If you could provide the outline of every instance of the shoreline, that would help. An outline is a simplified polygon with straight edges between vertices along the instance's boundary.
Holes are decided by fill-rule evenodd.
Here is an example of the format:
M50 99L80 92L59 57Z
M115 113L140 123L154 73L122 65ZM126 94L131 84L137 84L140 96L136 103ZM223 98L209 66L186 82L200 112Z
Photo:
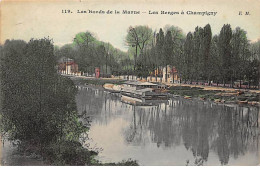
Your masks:
M168 86L181 86L198 87L203 88L205 90L212 90L229 91L235 91L239 90L242 91L246 91L260 93L260 89L257 90L255 89L232 88L217 86L207 86L201 85L185 84L181 84L165 82L161 82L147 81L148 82L155 83L164 84ZM119 81L127 81L126 79L114 78L100 78L90 77L82 76L66 75L62 74L62 76L66 76L72 78L86 80L103 80L114 81L112 80ZM144 78L142 81L146 81ZM136 81L140 81L142 80L138 80Z
M260 97L260 90L237 89L232 88L228 88L208 86L194 85L184 84L162 83L158 83L160 84L164 84L168 86L167 93L173 96L180 96L185 98L186 99L197 99L203 101L212 101L215 103L240 105L241 106L250 106L259 107L260 105L259 99ZM70 76L70 77L76 85L91 85L98 86L103 88L104 83L120 84L127 80L124 80L116 78L102 78L96 79L98 78L84 77Z

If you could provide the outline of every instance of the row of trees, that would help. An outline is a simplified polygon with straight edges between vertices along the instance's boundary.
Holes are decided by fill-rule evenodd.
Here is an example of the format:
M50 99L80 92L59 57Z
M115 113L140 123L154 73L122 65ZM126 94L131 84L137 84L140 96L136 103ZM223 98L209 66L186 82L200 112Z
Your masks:
M225 84L226 83L230 83L232 86L234 81L238 80L242 81L247 81L251 84L258 85L259 81L260 46L256 44L250 44L245 31L238 27L232 31L230 24L228 24L223 26L221 30L219 35L212 36L210 25L208 24L203 28L197 27L194 33L188 33L184 44L183 53L182 57L180 59L180 63L176 64L178 68L183 75L184 80L192 80L196 81L200 80L213 81ZM258 51L253 51L258 49Z
M157 77L162 77L163 72L162 70L164 66L167 72L167 65L175 66L182 81L189 82L189 83L203 81L203 82L228 83L233 85L235 81L240 81L240 83L247 81L251 85L259 85L259 79L260 41L252 43L248 40L246 31L238 27L234 31L229 24L224 24L219 34L213 35L209 23L205 27L196 27L194 31L184 35L183 31L178 27L167 25L158 31L154 31L147 26L141 26L129 27L125 41L129 48L127 52L123 52L115 48L110 44L97 40L93 33L88 32L76 34L73 43L64 46L60 48L55 48L55 54L58 59L65 57L74 59L79 66L79 70L83 72L94 73L95 67L100 67L102 74L108 74L119 75L123 74L134 75L141 77L146 77L150 75ZM157 70L156 73L151 73Z
M58 61L62 58L70 58L75 60L79 67L79 71L84 72L90 73L94 73L95 67L99 67L100 68L102 73L105 74L118 74L121 69L121 67L120 63L121 63L123 59L121 58L127 58L127 54L113 47L111 44L102 42L97 39L93 33L87 32L83 32L85 33L78 33L75 37L72 44L68 44L63 46L60 48L56 47L55 50L55 55Z
M229 83L233 84L234 81L239 80L247 81L251 84L258 85L259 79L260 42L250 43L244 30L238 27L234 31L229 24L225 24L218 35L212 35L211 27L208 23L205 27L196 27L194 32L190 32L185 36L180 28L168 25L156 32L146 26L142 26L130 27L127 34L126 41L129 47L129 51L130 55L134 56L134 62L129 62L129 64L133 63L135 65L126 67L134 71L134 74L145 77L155 70L164 67L168 67L165 65L171 65L177 68L182 80L191 82L194 81L213 81L219 83Z
M175 65L175 61L176 63L175 56L180 54L180 48L185 36L180 28L174 26L166 25L164 29L160 29L158 33L155 30L153 33L152 29L146 26L142 26L130 27L126 38L126 42L129 47L129 51L130 55L134 55L136 60L134 68L137 67L134 71L134 75L145 77L155 70L158 70L159 75L163 76L162 75L161 67L171 64ZM132 49L135 47L135 51ZM167 32L165 35L164 31Z

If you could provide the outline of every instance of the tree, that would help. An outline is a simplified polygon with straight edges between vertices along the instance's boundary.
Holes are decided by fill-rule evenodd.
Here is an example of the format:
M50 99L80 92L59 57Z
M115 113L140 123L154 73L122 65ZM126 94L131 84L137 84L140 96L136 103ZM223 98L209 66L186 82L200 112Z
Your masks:
M82 32L77 34L73 40L73 43L70 45L65 45L59 49L55 49L55 55L57 55L57 57L64 56L75 59L75 62L78 64L79 70L83 72L94 73L95 67L99 67L102 72L108 74L109 69L110 70L114 72L120 72L119 64L120 60L120 57L127 58L127 53L119 50L113 47L110 43L106 43L98 40L96 36L92 33L88 31L84 32Z
M193 37L193 64L192 77L194 77L197 83L200 78L201 78L203 70L203 52L202 48L203 44L203 36L204 32L203 28L199 27L196 27L195 30ZM192 78L191 81L193 80Z
M66 140L71 140L78 141L79 133L85 131L84 127L77 121L77 114L75 101L76 89L72 81L57 74L55 67L56 61L54 54L54 48L51 40L47 39L33 40L33 39L26 43L22 41L6 41L3 47L3 51L1 54L1 69L0 73L1 79L1 95L2 99L1 106L1 113L4 131L9 133L9 139L14 140L19 140L24 144L28 144L43 149L48 146L53 142L58 142Z
M209 63L210 55L211 42L212 38L211 26L208 24L204 27L203 42L202 49L203 53L202 58L203 67L202 72L203 70L202 77L204 79L208 79L209 82L209 76L208 71L209 73L209 66L208 68Z
M258 86L258 90L260 87L260 58L260 41L258 41L256 42L251 44L249 47L251 54L250 60L251 62L250 67L252 67L252 81L255 86Z
M164 38L164 33L162 29L161 30L160 28L159 33L156 34L156 47L155 45L156 51L156 58L158 58L158 61L156 66L157 70L156 77L156 82L157 80L157 75L159 72L159 66L162 66L164 64L163 61L163 54Z
M231 66L232 62L231 55L231 44L232 32L231 27L229 24L225 24L222 28L220 32L218 44L219 53L221 58L222 70L222 72L221 72L224 85L225 85L226 81L227 81L232 79Z
M176 67L180 67L179 65L181 64L181 60L180 60L182 56L183 48L185 39L185 35L183 33L182 29L178 27L171 25L166 25L164 28L165 32L166 32L170 31L172 36L173 47L172 56L170 60L169 64Z
M74 39L73 42L75 44L79 46L84 45L86 45L86 47L89 47L90 43L96 41L97 41L93 34L94 33L92 33L88 31L86 32L82 32L77 34Z
M165 66L166 73L165 78L165 82L167 82L168 78L168 72L167 74L168 64L169 64L171 59L173 55L173 43L172 36L170 31L168 31L165 36L164 47L163 45L164 49L163 47L164 53L164 60L163 62Z
M187 79L192 79L192 75L191 70L195 69L192 66L193 57L192 59L193 55L193 36L191 32L189 32L186 37L186 39L184 45L184 51L182 60L178 61L180 62L184 63L183 64L177 67L180 72L182 72L183 76L186 82Z
M147 44L151 41L152 35L152 29L151 29L147 26L138 26L134 27L130 26L128 30L128 32L126 38L126 43L131 47L135 47L136 50L135 51L134 59L135 63L134 66L134 70L135 70L137 58L138 56L138 48L140 51L139 55L140 53L141 57L143 55L143 51Z
M233 79L237 79L237 77L240 81L240 87L241 85L241 81L246 74L246 72L250 70L250 66L248 65L249 67L245 67L245 63L250 59L249 47L249 43L246 34L246 32L238 27L233 32L231 42L232 50L231 52L232 56L231 60L232 64L231 70L232 68L232 75Z
M218 43L218 37L216 34L212 39L211 43L210 54L209 62L208 67L209 67L208 78L210 81L213 80L219 82L219 81L221 78L222 66L221 59L219 54Z

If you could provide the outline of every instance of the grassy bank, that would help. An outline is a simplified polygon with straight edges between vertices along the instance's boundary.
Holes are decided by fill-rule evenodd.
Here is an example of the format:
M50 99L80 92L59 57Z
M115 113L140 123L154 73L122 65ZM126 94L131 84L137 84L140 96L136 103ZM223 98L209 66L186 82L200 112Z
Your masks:
M171 86L169 89L169 93L176 95L184 96L186 98L199 98L202 100L209 100L217 102L235 103L252 104L257 105L259 102L260 97L258 93L246 91L238 91L240 90L234 91L230 91L210 90L202 90L204 89L199 87L179 86Z

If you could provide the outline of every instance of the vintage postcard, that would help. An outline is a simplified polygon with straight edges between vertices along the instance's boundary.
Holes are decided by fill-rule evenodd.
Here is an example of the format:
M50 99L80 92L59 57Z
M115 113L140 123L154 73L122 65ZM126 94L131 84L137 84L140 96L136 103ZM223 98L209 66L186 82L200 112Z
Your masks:
M0 0L0 165L9 166L152 166L258 166L260 159L260 119L259 115L260 95L260 0L63 0Z

